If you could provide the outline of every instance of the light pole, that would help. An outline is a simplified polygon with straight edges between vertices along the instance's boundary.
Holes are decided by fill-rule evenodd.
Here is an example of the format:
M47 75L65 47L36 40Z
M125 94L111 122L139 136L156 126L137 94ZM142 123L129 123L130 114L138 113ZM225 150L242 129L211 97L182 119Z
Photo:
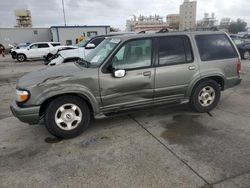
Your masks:
M64 24L66 27L66 20L65 11L64 4L64 0L62 0L63 14L64 20Z

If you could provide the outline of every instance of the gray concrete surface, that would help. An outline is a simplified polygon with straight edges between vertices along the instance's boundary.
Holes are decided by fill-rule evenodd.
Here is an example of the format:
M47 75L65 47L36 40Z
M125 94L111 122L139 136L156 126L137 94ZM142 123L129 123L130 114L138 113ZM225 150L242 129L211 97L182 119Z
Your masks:
M8 108L10 100L14 95L16 78L27 72L44 67L41 62L14 63L9 57L4 60L0 57L0 182L0 187L184 187L190 188L197 187L233 188L238 187L246 188L250 186L250 80L250 61L243 61L243 81L241 85L232 89L223 92L219 106L209 114L198 114L191 111L185 106L162 107L137 111L129 114L101 120L93 120L90 128L79 137L69 140L56 140L46 130L43 125L30 126L20 122L12 116Z

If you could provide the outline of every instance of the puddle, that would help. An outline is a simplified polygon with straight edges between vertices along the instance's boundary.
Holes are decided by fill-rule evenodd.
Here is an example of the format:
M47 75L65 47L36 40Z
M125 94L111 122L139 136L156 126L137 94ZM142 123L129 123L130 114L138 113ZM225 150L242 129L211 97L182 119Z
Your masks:
M89 138L91 139L84 140L81 144L82 147L86 147L97 142L96 138Z
M188 144L194 136L201 135L207 133L207 130L199 121L195 120L201 116L199 115L175 115L177 116L173 116L173 122L171 123L161 121L163 122L161 122L167 130L163 132L161 136L165 139L171 144Z
M59 138L55 138L47 137L46 139L45 137L45 142L48 143L57 143L63 140Z

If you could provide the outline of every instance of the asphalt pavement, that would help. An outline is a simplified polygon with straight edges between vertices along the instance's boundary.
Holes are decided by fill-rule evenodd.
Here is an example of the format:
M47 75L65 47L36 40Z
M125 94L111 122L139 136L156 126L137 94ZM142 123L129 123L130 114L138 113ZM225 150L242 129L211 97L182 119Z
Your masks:
M4 59L0 57L0 171L0 187L99 187L170 187L192 188L196 187L233 188L250 188L250 61L242 61L242 84L222 93L221 100L217 108L209 113L201 114L193 112L185 105L145 109L114 117L100 120L93 120L89 129L77 138L66 140L60 140L53 137L49 134L43 125L35 125L31 126L20 122L9 112L9 103L14 96L16 79L25 73L45 67L40 61L21 63L14 62L8 57Z

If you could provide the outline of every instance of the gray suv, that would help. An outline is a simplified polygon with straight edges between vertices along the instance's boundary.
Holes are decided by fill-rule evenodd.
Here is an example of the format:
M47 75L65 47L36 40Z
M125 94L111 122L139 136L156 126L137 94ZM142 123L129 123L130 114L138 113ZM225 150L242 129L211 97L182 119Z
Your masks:
M181 32L179 33L155 34L147 34L120 36L113 37L105 39L98 47L83 59L76 62L47 68L27 74L18 81L16 91L16 100L12 103L11 108L14 115L22 121L31 124L35 124L44 119L46 127L50 133L58 137L65 138L71 138L80 134L89 126L91 117L100 118L121 111L156 105L163 105L175 102L180 103L189 102L191 106L195 111L202 112L207 112L215 108L220 98L221 91L241 83L241 79L239 74L241 66L240 57L237 49L227 34L220 32Z

